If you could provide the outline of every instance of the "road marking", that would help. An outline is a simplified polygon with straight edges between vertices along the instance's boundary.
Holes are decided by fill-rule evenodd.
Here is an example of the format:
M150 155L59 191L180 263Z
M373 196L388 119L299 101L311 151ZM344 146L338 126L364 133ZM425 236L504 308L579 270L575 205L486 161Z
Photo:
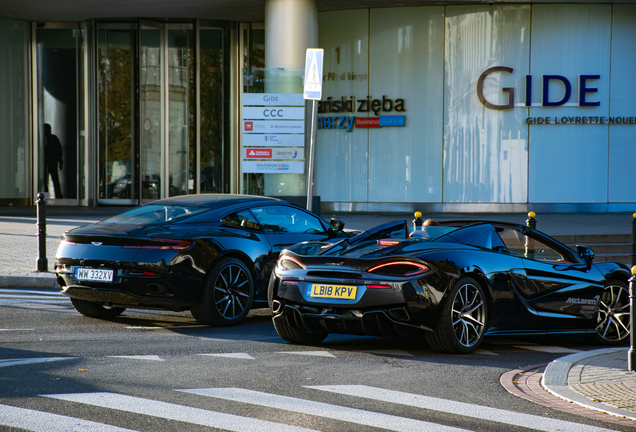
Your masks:
M280 354L284 354L303 355L310 356L325 357L329 357L334 358L336 357L332 354L326 351L287 351L283 352L277 352Z
M358 351L356 352L367 353L377 355L381 355L402 356L409 356L413 357L414 355L411 353L401 350L393 349L389 349L391 350L368 350Z
M237 388L211 388L207 389L195 389L179 390L188 393L218 398L233 401L251 404L316 416L368 426L387 429L392 431L411 432L418 432L432 430L439 432L465 432L467 430L434 423L364 410L346 407L291 397Z
M46 291L22 289L0 288L0 301L3 305L15 303L30 303L34 302L47 303L68 303L70 302L69 298L57 291Z
M254 357L253 357L246 353L212 353L208 354L200 354L198 355L205 356L210 356L221 357L239 359L245 359L254 360Z
M554 353L578 353L582 351L563 347L554 346L530 345L518 345L513 347L522 349L535 351L539 352Z
M175 329L198 328L210 327L206 325L175 325L173 326L126 326L125 329L140 330L160 330L171 329L169 330Z
M66 416L5 405L0 405L0 425L12 427L22 430L27 430L37 432L52 432L73 431L88 430L98 432L130 432L131 430L114 426Z
M315 432L314 430L263 420L256 419L169 403L142 398L106 392L99 393L51 394L42 396L65 401L74 402L100 407L156 417L233 431L242 432L261 432L267 430L273 430L283 432Z
M34 295L55 296L67 298L67 297L60 293L60 291L35 290L29 289L2 288L0 289L0 294L9 294L9 295L17 293L20 294L26 293Z
M122 358L137 360L141 360L160 361L165 361L165 359L158 357L160 356L154 355L135 355L125 356L122 355L118 356L109 356L107 357Z
M33 331L36 329L32 328L27 328L29 329L0 329L0 331Z
M498 356L500 354L498 354L494 352L481 349L478 349L474 351L473 354L484 355Z
M559 431L564 432L613 432L609 429L533 415L450 400L431 397L423 395L407 393L362 385L337 385L335 386L305 386L309 388L370 399L452 414L476 418L506 424L514 425L547 432Z
M78 359L78 357L53 357L49 358L34 358L12 359L0 359L0 367L5 367L10 366L31 364L40 363L69 360Z

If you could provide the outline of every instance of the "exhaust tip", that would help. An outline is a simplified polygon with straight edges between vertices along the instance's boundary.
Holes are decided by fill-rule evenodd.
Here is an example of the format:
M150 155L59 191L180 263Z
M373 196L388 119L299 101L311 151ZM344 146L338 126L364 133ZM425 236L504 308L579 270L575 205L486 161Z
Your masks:
M155 295L162 295L167 293L167 288L163 285L155 283L150 283L146 286L150 294Z
M280 313L282 308L282 304L281 302L277 300L274 300L273 299L271 308L273 313L278 314Z

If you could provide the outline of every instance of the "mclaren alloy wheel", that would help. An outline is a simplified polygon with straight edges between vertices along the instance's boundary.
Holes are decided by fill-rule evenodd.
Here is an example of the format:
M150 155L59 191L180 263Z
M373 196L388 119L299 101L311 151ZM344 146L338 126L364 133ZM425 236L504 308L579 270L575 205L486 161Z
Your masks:
M468 353L473 351L481 344L486 330L487 314L486 296L482 288L476 280L470 277L463 277L455 283L448 296L442 305L437 327L435 332L426 334L427 341L433 349L440 352L455 353Z
M597 316L597 321L595 329L596 333L595 341L607 345L617 345L622 343L628 339L630 334L630 307L629 290L627 284L617 281L610 281L605 287L599 303L599 310Z

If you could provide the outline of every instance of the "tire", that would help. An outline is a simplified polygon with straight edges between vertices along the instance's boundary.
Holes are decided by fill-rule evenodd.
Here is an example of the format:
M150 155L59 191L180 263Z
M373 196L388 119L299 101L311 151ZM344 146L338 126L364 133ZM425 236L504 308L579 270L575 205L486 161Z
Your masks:
M486 297L484 291L477 281L471 277L463 277L455 283L440 307L440 315L435 332L425 334L427 342L433 350L446 353L469 353L478 348L482 341L485 333L487 321L487 312Z
M75 309L80 313L88 317L95 318L105 319L112 318L116 317L122 314L125 310L125 308L108 308L96 303L74 298L70 298L71 302Z
M218 326L230 326L237 325L245 319L251 308L254 296L254 283L252 275L247 266L240 260L236 258L225 258L213 267L206 280L206 284L201 303L191 309L192 314L199 323Z
M283 316L273 317L274 328L281 338L293 344L306 345L315 345L320 343L327 337L329 333L325 331L323 332L312 332L295 327L289 322L289 317Z
M620 345L629 339L631 318L630 315L630 308L629 289L627 283L616 281L609 281L605 287L601 296L595 331L594 341L606 345Z

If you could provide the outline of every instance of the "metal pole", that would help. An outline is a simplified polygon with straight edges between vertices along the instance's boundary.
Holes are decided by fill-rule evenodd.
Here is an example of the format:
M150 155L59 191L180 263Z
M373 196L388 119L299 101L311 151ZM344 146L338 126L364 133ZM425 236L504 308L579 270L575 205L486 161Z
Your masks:
M310 132L309 155L308 169L307 180L307 203L306 207L308 211L312 211L313 193L313 179L315 147L316 133L317 107L318 100L311 100L311 121Z
M48 272L48 261L46 255L46 208L45 193L37 193L38 200L36 201L37 209L38 245L38 257L36 261L36 268L38 272Z
M636 213L633 214L632 229L632 236L631 255L631 264L632 266L636 265Z
M536 214L532 211L528 213L528 218L526 222L528 227L533 228L531 229L536 229L536 220L535 218Z
M422 216L421 212L417 211L414 214L415 218L413 221L413 230L422 230L423 220L422 222L421 216Z
M636 295L635 291L636 287L636 266L633 266L631 270L633 276L629 280L630 315L630 348L628 352L628 371L633 372L636 368L636 338L635 334L634 329L636 329L636 316L634 313L636 302Z

